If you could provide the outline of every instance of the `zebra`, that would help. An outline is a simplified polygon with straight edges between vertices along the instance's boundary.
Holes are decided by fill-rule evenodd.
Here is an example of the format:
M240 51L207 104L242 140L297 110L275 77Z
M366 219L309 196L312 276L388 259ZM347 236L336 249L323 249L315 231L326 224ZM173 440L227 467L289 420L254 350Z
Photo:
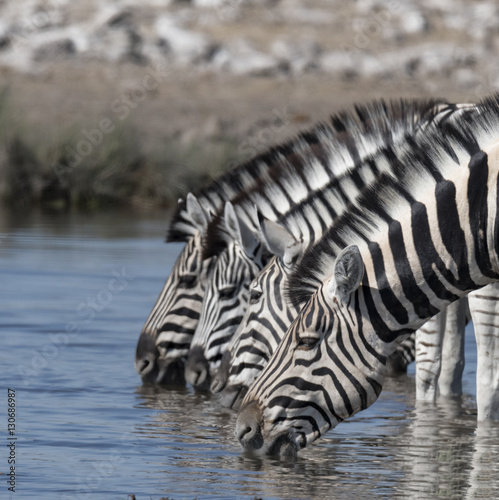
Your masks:
M304 190L302 184L296 185L296 178L288 169L283 175L275 179L275 183L263 184L249 193L243 193L239 199L234 200L233 206L227 204L223 216L216 217L208 226L204 258L218 257L205 292L200 319L191 344L185 371L186 380L195 387L205 390L209 387L212 375L218 368L224 351L242 318L247 303L248 285L254 277L265 265L272 255L263 243L258 227L256 205L261 214L273 220L281 219L302 200L313 195L316 190ZM365 178L356 171L350 171L363 157L375 151L379 145L402 139L406 133L416 130L437 117L444 122L457 107L441 101L400 101L388 103L377 101L367 106L355 108L355 113L365 121L367 116L372 126L368 128L368 134L345 125L346 118L334 118L332 122L338 130L348 133L350 149L342 144L332 147L330 138L323 143L325 148L321 161L329 165L338 163L340 167L330 169L338 173L330 179L329 186L335 183L340 213L350 200L348 190L358 193L367 181L371 182L378 174L368 167L363 170ZM309 227L310 234L323 231L328 225L312 212L311 216L317 221L316 227ZM327 208L329 218L335 214L335 206ZM344 175L344 187L334 180ZM352 155L353 138L356 146Z
M448 397L458 397L462 395L462 376L464 368L464 338L465 328L471 317L468 305L468 296L463 298L451 304L443 311L432 318L416 332L417 341L416 346L416 400L422 401L435 402L438 390L441 396Z
M309 158L317 158L319 163L322 158L327 156L328 148L333 146L346 157L350 154L357 158L356 134L364 134L367 140L371 133L375 142L378 122L384 117L376 115L369 107L359 107L355 114L340 113L332 117L330 125L319 125L289 141L265 151L251 160L220 176L208 185L180 200L170 223L167 238L167 242L186 242L185 246L177 260L153 308L142 329L136 348L135 367L144 382L159 384L184 382L184 364L199 317L205 285L213 265L213 259L203 259L201 251L208 224L214 216L218 214L226 201L233 199L240 193L251 189L274 169L282 169L299 160L302 165L308 164ZM328 177L328 165L324 165L323 176L318 167L311 182L324 183ZM428 110L444 102L435 100L427 103ZM419 111L423 116L426 110L422 103ZM271 176L266 182L272 182Z
M294 236L283 227L272 227L270 221L265 221L269 229L261 228L268 247L272 246L275 257L250 285L248 308L239 327L222 359L219 370L214 377L211 388L214 393L221 392L221 405L237 409L251 383L265 365L300 308L285 303L284 292L288 277L304 248L303 240ZM418 350L416 376L416 392L418 400L435 401L438 378L441 396L460 396L462 392L462 374L464 366L464 328L470 317L465 298L465 304L456 303L426 323L416 334ZM388 358L389 374L406 370L408 364L414 360L415 337L412 335L398 346L394 354ZM477 393L490 401L488 385L477 382ZM490 330L490 320L494 315L482 316L482 324ZM495 304L499 293L489 293L488 304ZM300 234L299 228L305 225L305 221L294 222L295 234ZM479 333L478 338L483 338L488 332ZM479 366L487 373L485 366L482 362ZM469 109L468 104L459 109ZM442 359L442 347L445 354Z
M289 296L292 301L305 304L277 349L244 398L236 422L236 434L244 449L260 454L292 456L344 420L374 403L382 390L386 360L400 341L454 301L499 280L499 205L497 196L499 163L499 94L481 102L455 123L428 128L425 134L409 138L404 145L384 149L371 159L377 163L390 162L397 173L396 178L383 175L375 187L367 189L359 208L354 208L337 222L324 238L306 253L289 281ZM498 374L494 372L492 384L497 382Z
M365 144L366 148L374 148L379 134L385 134L391 120L400 121L400 134L406 129L414 126L436 107L446 105L444 100L429 100L412 105L388 106L381 101L365 106L358 106L353 113L341 112L332 116L330 124L320 124L285 143L274 147L216 179L208 185L180 200L171 222L167 236L167 242L187 242L178 259L141 331L136 349L135 366L144 383L168 384L184 383L184 364L199 317L206 283L213 267L214 259L210 257L203 258L201 250L208 225L213 218L218 215L226 202L262 183L274 183L285 169L293 169L302 180L305 189L312 190L325 183L331 174L327 159L332 148L340 158L359 158L358 143ZM309 168L307 178L299 171ZM346 160L343 169L350 162Z
M298 240L292 233L284 227L266 219L262 221L261 228L265 243L273 251L274 256L267 265L250 284L248 306L240 325L223 356L219 369L213 379L211 390L215 393L221 392L220 401L223 406L237 409L252 382L265 365L286 332L289 326L299 313L300 305L289 303L286 298L285 293L288 278L305 250L303 239ZM415 337L412 335L399 345L388 361L390 366L389 373L395 375L406 372L408 364L415 360ZM302 225L302 221L296 221L293 225L296 229Z
M275 256L250 284L249 291L249 303L245 314L227 350L223 355L220 367L213 379L211 390L216 393L222 391L221 404L236 409L254 379L263 368L281 340L292 321L298 314L300 307L287 303L284 295L288 278L305 250L304 239L300 229L306 225L306 216L295 209L296 218L289 224L290 230L265 219L261 227L265 243L272 251ZM398 346L394 354L388 358L389 374L396 374L406 371L408 364L415 359L415 336L412 335ZM455 309L450 315L446 312L434 318L424 325L420 331L427 334L434 333L441 335L446 327L440 323L449 316L446 339L452 335L454 323L450 319L463 316L460 309ZM440 370L433 372L433 379L427 376L428 368L424 368L417 381L425 390L417 399L434 400L436 383ZM430 360L441 359L435 353L441 345L433 342L434 351L428 352L429 341L424 337L417 346L425 346L426 352L418 354L423 366ZM452 357L460 363L461 372L455 370L452 374L456 377L447 383L443 381L440 386L444 390L461 382L462 364L463 357L458 354ZM451 395L458 395L459 391L455 388ZM461 322L462 332L465 324Z
M202 258L203 238L210 221L222 208L226 201L234 198L241 192L251 188L288 155L311 154L317 141L317 131L309 134L302 134L294 141L272 148L249 161L221 175L209 184L179 200L176 210L171 220L167 235L167 242L186 242L153 308L142 329L136 348L135 367L143 382L157 384L184 383L184 363L198 319L205 285L213 265L213 260Z
M345 158L345 165L359 157L357 143L373 148L381 134L386 134L391 122L400 122L400 133L409 128L414 127L427 116L431 116L433 107L445 106L445 100L430 100L413 104L387 105L381 101L357 107L353 113L341 112L332 116L330 124L320 124L283 144L274 147L216 179L208 185L180 200L169 227L167 241L186 243L152 310L141 331L136 349L135 366L144 383L184 383L184 364L199 317L205 286L213 265L213 258L203 258L201 251L208 224L222 209L225 202L251 189L272 172L295 166L298 171L314 165L314 174L302 179L308 189L315 189L328 180L331 165L327 161L332 148L340 158ZM268 184L280 176L276 172L273 177L266 177Z

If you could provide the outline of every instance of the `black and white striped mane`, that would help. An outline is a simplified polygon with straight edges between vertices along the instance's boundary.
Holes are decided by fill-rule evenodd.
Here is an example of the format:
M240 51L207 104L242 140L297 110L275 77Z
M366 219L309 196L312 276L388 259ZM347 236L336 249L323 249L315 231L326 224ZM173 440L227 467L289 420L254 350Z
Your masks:
M209 205L221 209L225 200L221 197L221 193L240 192L246 189L248 184L250 184L261 175L261 168L258 163L272 163L274 156L278 156L281 147L275 147L267 153L258 157L253 160L222 174L213 181L197 190L193 193L198 200L206 199ZM170 222L166 239L167 242L184 242L196 232L194 227L189 231L189 222L185 220L186 210L186 198L180 200Z
M355 105L353 111L339 112L331 117L329 123L321 123L280 147L274 148L267 153L257 157L249 163L274 161L274 167L268 170L250 191L241 190L240 194L231 201L251 218L255 206L275 203L275 198L281 196L287 197L291 206L296 202L292 199L293 183L300 181L307 185L313 172L314 160L323 166L329 166L331 159L339 163L341 159L341 151L346 151L358 163L361 159L358 154L356 144L360 136L370 136L379 143L389 143L391 138L395 136L398 128L401 135L414 130L420 123L429 123L439 110L439 106L447 106L450 113L455 107L440 99L412 100L401 99L392 101L377 100L363 105ZM217 255L224 249L229 239L223 227L223 214L218 212L209 225L205 241L203 258Z
M291 275L287 287L288 298L296 305L302 304L308 300L322 282L332 276L333 264L338 254L347 246L360 240L375 241L381 222L385 225L392 220L391 214L396 213L402 199L413 201L411 193L415 189L424 189L430 179L438 181L444 177L441 169L458 164L458 154L464 150L469 157L481 151L477 139L484 134L496 134L499 141L499 93L482 101L474 108L460 115L459 122L455 123L451 120L436 127L429 127L422 134L407 137L405 142L383 148L367 160L372 162L387 161L392 162L394 177L383 174L376 184L365 189L360 197L350 208L325 234L322 239L307 251Z

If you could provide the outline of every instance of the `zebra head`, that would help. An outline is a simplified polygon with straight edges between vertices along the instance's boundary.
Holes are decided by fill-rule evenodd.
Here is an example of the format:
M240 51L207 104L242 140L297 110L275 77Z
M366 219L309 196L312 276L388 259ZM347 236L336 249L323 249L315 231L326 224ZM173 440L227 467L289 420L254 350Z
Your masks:
M364 264L357 246L349 246L340 253L334 265L333 276L320 286L301 310L271 359L252 386L243 401L236 423L236 434L244 449L255 453L288 456L295 455L298 450L308 445L343 420L373 403L381 391L383 369L379 368L382 363L366 346L353 345L351 333L362 321L362 314L358 309L358 290L364 275Z
M297 317L302 304L292 303L287 296L289 278L303 254L306 248L302 240L298 241L284 227L266 219L261 227L265 242L275 255L268 264L253 281L250 286L249 303L243 319L227 350L223 356L221 365L212 383L211 390L216 393L221 392L220 402L223 406L230 407L237 410L252 383L268 362L293 321ZM396 351L387 359L387 375L395 376L406 372L408 364L415 360L415 335L411 336L399 344Z
M254 277L262 268L268 253L262 244L256 230L252 229L237 216L231 203L227 202L225 207L223 225L225 248L216 258L216 262L205 291L199 322L193 338L185 369L185 378L190 384L199 389L205 390L209 389L212 376L218 367L223 354L238 326L243 316L248 300L248 287Z
M305 246L302 240L298 240L282 226L268 219L261 219L261 229L266 245L275 256L270 261L251 283L249 289L249 301L245 315L227 350L224 354L222 363L213 381L211 388L213 392L223 391L221 395L221 405L237 409L251 384L268 361L292 322L298 313L298 308L287 300L285 295L287 280L295 264L303 252Z
M187 243L177 260L141 332L136 350L135 367L144 382L158 384L184 383L184 364L199 317L205 287L214 259L203 259L202 252L204 232L211 217L193 195L188 194L186 201L185 213L183 219L183 230L189 232Z

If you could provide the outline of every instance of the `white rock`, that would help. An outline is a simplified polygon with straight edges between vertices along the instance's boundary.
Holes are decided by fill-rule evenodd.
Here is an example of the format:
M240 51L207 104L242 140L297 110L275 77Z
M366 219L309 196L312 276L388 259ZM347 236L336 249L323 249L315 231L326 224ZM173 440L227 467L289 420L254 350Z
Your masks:
M276 58L268 54L263 53L256 50L245 40L241 39L237 39L229 45L225 46L225 52L222 48L222 55L216 54L212 65L239 75L247 75L264 76L278 72L279 62Z
M345 51L338 50L325 53L320 58L320 67L326 72L332 74L337 74L343 77L355 76L358 75L358 67L359 57Z
M188 64L202 61L207 55L213 51L214 44L205 35L180 28L172 17L168 15L163 15L155 22L155 29L158 36L167 46L172 52L175 58L181 63Z
M285 63L291 70L295 74L301 74L314 67L319 65L318 60L322 50L318 43L312 40L287 41L280 39L272 43L270 53L282 63Z
M424 32L428 29L428 23L425 17L421 12L415 10L404 13L401 17L401 26L404 32L408 34L416 34Z

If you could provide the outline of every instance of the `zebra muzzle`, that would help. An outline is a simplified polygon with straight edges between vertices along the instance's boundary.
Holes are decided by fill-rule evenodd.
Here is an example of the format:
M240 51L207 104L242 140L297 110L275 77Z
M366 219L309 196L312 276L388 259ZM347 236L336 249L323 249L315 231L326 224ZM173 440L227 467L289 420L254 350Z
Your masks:
M253 401L243 407L239 412L236 423L236 435L240 443L245 450L251 452L257 452L263 447L264 441L261 430L262 413L257 403Z

